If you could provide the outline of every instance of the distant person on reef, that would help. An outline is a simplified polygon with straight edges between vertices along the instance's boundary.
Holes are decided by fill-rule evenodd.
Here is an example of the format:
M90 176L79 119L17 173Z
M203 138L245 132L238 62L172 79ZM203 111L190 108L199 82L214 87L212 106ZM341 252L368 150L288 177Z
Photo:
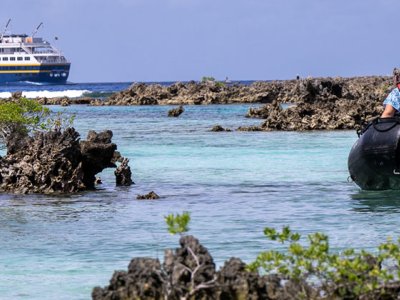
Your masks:
M384 105L384 111L381 116L381 118L387 118L392 117L398 112L400 112L400 70L396 68L394 68L393 73L393 82L395 86L395 87L390 93L384 101L383 103Z

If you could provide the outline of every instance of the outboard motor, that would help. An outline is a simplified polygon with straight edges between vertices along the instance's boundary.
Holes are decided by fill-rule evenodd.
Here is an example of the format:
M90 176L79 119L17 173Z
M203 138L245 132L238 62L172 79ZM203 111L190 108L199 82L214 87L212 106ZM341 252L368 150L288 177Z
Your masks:
M400 189L400 151L399 147L400 131L400 117L397 116L392 118L378 118L369 123L359 135L359 138L353 146L348 157L348 168L352 179L361 189L368 190Z

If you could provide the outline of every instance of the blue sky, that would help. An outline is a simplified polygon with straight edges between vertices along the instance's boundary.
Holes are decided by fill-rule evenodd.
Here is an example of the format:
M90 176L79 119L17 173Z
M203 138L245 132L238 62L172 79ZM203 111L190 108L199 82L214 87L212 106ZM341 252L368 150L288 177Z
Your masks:
M40 22L45 23L38 35L53 41L55 36L60 37L56 44L73 63L69 81L80 82L160 81L197 80L204 76L212 76L218 79L247 79L252 80L287 79L297 76L350 76L390 74L394 66L399 66L400 42L399 30L400 0L1 0L0 23L2 27L11 17L13 33L31 33Z

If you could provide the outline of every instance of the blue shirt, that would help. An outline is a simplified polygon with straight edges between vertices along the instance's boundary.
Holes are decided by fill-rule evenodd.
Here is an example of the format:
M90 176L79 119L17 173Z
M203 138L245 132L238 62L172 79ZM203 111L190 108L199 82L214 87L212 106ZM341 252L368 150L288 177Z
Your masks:
M393 107L398 111L400 111L400 93L399 88L394 88L396 89L393 89L384 101L383 104L385 105L389 104Z

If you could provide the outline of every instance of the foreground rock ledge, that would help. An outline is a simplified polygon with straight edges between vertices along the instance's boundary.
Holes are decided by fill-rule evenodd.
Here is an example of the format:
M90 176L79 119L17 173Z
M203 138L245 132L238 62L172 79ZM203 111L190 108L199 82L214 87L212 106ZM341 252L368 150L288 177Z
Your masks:
M212 257L206 248L200 244L198 240L192 236L185 236L180 239L180 248L173 250L166 250L163 265L158 259L146 258L134 258L130 263L127 271L116 271L113 275L109 286L103 288L99 287L94 288L92 294L92 300L112 300L145 299L149 300L174 299L178 300L185 299L295 299L301 288L289 280L284 286L281 279L275 275L261 276L256 273L246 271L246 264L237 258L230 258L218 272L216 268ZM308 295L312 295L312 291L307 291Z
M90 189L94 189L96 179L95 175L106 168L115 167L114 158L117 146L111 142L112 133L110 130L98 133L90 130L86 140L80 141L78 132L73 128L68 128L63 131L38 132L32 137L27 136L23 137L16 136L7 142L7 155L0 158L0 191L12 193L39 193L43 194L62 193L72 193Z
M148 258L135 258L131 260L127 271L116 271L113 275L108 286L103 288L95 287L92 292L92 300L181 300L188 299L238 300L296 300L300 299L327 300L352 299L374 300L379 299L392 300L399 299L400 291L400 282L398 281L388 284L379 285L373 290L358 296L352 292L345 296L339 296L340 286L333 286L334 290L328 295L323 292L322 287L312 286L303 280L295 280L277 275L261 275L256 272L250 272L246 270L246 264L238 258L231 258L217 271L212 257L206 248L193 236L183 236L180 240L180 248L166 250L163 264L158 259Z

